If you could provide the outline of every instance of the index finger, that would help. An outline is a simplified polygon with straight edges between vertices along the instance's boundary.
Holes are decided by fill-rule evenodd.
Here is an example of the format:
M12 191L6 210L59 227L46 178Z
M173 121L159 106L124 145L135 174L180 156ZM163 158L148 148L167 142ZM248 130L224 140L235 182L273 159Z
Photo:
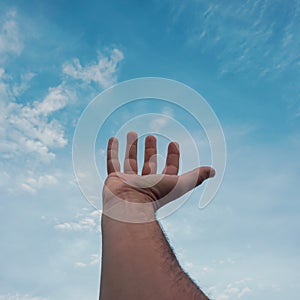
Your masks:
M111 137L108 142L107 151L107 170L108 174L110 174L114 172L120 172L120 164L118 156L118 142L117 138Z

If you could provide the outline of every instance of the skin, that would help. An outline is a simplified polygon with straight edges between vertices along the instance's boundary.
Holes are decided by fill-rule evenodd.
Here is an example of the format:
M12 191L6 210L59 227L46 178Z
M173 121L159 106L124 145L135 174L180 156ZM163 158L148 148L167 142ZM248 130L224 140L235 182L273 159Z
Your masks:
M158 300L189 300L194 299L203 300L208 298L183 270L179 264L158 222L155 218L155 212L163 205L179 197L199 185L205 180L214 176L215 172L211 167L200 167L179 176L178 173L180 152L178 143L173 142L169 144L165 168L161 174L157 174L156 149L156 137L148 136L145 141L144 162L141 175L138 175L137 154L137 135L134 131L127 134L127 144L123 172L121 172L120 163L118 157L118 142L116 138L111 138L108 143L107 154L107 170L108 174L103 191L102 238L102 263L100 293L100 300ZM124 222L115 217L120 213L130 221Z

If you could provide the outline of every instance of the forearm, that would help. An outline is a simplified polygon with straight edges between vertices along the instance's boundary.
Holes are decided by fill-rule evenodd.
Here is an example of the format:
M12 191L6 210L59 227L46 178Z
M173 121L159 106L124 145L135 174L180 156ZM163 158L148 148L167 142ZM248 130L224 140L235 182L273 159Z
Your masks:
M174 299L188 300L195 299L208 299L181 268L169 244L164 235L158 222L154 221L146 223L130 223L120 222L103 215L102 218L102 265L100 295L100 300L122 300L159 299L163 300Z

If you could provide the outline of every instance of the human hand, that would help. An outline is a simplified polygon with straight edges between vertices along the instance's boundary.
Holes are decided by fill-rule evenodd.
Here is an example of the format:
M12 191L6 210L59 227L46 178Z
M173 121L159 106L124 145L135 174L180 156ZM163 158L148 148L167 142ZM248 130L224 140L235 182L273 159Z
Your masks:
M137 203L152 203L155 210L181 196L199 185L205 180L215 175L214 169L210 167L199 167L181 175L178 175L180 153L178 144L174 142L169 143L165 167L162 174L157 174L156 143L156 138L153 136L147 136L145 143L144 162L141 175L138 175L137 154L137 146L138 136L134 131L127 134L127 141L125 158L124 163L124 172L121 172L120 164L118 156L118 140L115 138L111 138L108 143L107 154L107 168L108 176L105 182L103 193L103 201L104 211L107 206L111 207L116 201L116 199L123 201L124 200Z

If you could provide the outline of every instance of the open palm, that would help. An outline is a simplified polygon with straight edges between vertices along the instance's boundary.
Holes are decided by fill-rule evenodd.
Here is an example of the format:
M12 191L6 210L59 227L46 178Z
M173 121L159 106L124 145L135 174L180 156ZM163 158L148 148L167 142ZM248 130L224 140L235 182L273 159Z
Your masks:
M155 209L179 197L199 185L208 178L214 176L215 172L211 167L199 167L181 175L178 175L180 153L178 144L174 142L169 143L165 167L162 174L157 174L157 161L156 156L157 152L156 143L156 138L153 136L147 136L145 143L144 162L141 175L138 175L137 154L137 144L138 138L136 132L129 132L127 136L127 141L125 158L124 163L124 173L120 169L120 164L118 156L118 140L115 138L111 138L108 143L107 154L107 170L108 174L103 191L103 196L104 206L115 198L121 199L132 202L145 203L153 202Z

